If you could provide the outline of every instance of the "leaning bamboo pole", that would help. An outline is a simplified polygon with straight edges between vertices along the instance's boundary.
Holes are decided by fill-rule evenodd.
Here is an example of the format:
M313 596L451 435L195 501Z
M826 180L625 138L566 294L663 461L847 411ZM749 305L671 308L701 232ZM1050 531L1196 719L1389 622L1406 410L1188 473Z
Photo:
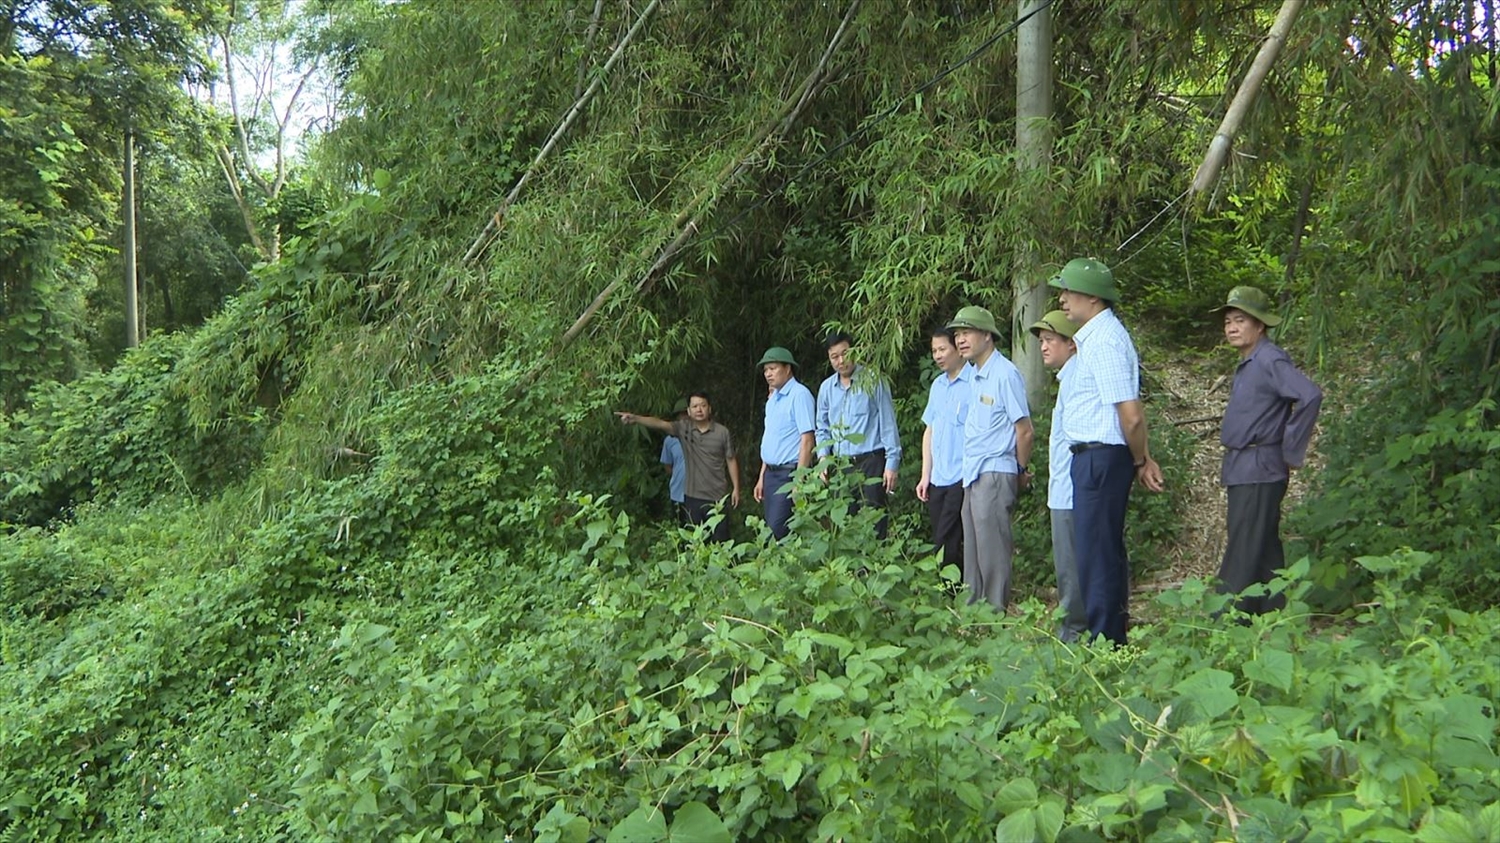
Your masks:
M660 4L661 0L651 0L650 4L642 11L634 24L616 46L613 52L587 89L579 96L546 140L524 173L488 220L485 226L463 255L462 262L466 264L478 258L494 239L503 223L505 214L518 197L526 184L539 169L541 164L576 120L603 85L605 79L623 55L627 47Z
M1190 189L1194 193L1203 193L1213 186L1227 159L1232 143L1282 48L1292 25L1304 5L1304 0L1285 0L1251 67L1236 94L1211 142L1204 160L1195 175Z
M818 62L792 95L784 101L775 114L758 128L751 140L751 151L721 169L705 190L700 191L674 219L675 237L659 251L655 260L634 285L639 293L648 290L655 280L700 228L704 217L712 207L712 200L719 196L790 127L826 84L830 60L847 38L849 25L862 0L852 0L840 24ZM558 339L557 350L566 347L583 331L601 308L630 278L626 271L619 274L601 290L567 331Z

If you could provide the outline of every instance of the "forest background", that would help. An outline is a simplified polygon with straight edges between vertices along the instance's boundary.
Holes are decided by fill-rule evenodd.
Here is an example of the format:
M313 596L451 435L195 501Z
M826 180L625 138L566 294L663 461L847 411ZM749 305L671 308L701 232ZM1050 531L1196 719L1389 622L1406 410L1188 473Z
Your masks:
M1190 194L1189 181L1279 9L1268 2L884 0L791 3L711 1L13 0L0 18L0 771L0 840L1500 840L1497 748L1500 438L1495 422L1500 302L1500 117L1494 0L1370 0L1305 4L1211 189ZM1004 618L950 600L910 494L896 498L892 541L874 542L870 513L848 514L845 490L805 482L793 541L772 544L752 504L735 514L736 543L716 547L664 525L656 439L612 422L611 409L664 412L687 390L707 388L752 472L764 389L752 365L767 345L789 345L812 384L825 372L818 338L838 326L894 384L907 452L901 489L915 486L928 327L974 301L1015 325L1061 262L1087 253L1113 265L1142 358L1154 447L1172 490L1133 501L1129 540L1137 574L1213 571L1215 559L1181 557L1200 519L1183 492L1214 464L1213 424L1180 417L1173 403L1233 371L1212 310L1237 283L1267 288L1288 318L1277 337L1330 393L1307 493L1289 517L1288 609L1240 624L1213 619L1225 601L1196 576L1136 595L1132 646L1108 652L1054 639L1044 501L1033 495L1018 514L1018 612ZM1045 431L1047 383L1031 381ZM1030 47L1017 17L1035 12Z

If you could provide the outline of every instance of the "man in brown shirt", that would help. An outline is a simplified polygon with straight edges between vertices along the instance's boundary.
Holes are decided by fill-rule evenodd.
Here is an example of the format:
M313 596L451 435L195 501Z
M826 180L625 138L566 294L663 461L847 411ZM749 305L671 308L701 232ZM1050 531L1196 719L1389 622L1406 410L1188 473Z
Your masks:
M737 508L740 500L740 473L731 435L726 427L712 419L711 402L706 392L693 392L689 398L687 418L671 422L658 418L625 412L616 413L624 424L640 424L678 438L684 454L687 470L684 502L689 523L695 525L707 523L712 515L713 508L727 497L731 507ZM713 528L712 538L716 541L726 541L730 538L727 512Z

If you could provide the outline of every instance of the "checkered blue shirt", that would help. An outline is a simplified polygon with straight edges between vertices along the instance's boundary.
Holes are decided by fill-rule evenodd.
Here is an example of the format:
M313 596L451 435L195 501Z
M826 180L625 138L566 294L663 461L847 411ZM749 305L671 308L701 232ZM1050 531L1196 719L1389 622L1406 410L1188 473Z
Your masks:
M1139 358L1128 332L1111 309L1105 309L1082 326L1074 337L1077 347L1074 370L1064 382L1066 413L1062 428L1070 443L1126 444L1115 404L1139 399Z

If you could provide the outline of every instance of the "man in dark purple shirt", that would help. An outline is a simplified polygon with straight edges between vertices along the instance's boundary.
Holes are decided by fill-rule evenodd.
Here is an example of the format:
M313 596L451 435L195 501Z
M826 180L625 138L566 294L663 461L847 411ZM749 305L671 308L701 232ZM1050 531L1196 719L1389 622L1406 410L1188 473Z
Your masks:
M1227 543L1219 574L1222 592L1238 594L1251 584L1270 582L1274 571L1284 566L1283 546L1279 536L1280 506L1286 492L1290 471L1302 465L1322 400L1322 390L1293 365L1286 352L1267 338L1267 329L1280 323L1280 317L1273 313L1267 296L1258 288L1243 286L1232 289L1222 310L1226 340L1240 355L1221 429L1221 442L1225 448L1220 481L1227 489ZM1240 610L1257 614L1281 607L1281 595L1241 598Z

